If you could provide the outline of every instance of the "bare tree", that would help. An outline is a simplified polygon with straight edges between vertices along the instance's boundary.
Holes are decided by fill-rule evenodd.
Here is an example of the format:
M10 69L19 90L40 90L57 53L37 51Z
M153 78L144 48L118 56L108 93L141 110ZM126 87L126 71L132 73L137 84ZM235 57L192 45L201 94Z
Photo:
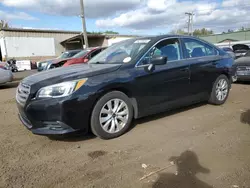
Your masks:
M6 20L1 20L0 23L0 29L5 28L9 28L9 26L8 22L4 21Z

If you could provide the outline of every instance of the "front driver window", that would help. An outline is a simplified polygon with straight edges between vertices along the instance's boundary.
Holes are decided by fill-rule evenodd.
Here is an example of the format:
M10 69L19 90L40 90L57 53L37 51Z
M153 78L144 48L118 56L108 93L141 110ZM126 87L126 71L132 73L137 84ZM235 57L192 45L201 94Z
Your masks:
M150 60L154 57L161 56L167 57L168 61L169 62L179 60L181 59L180 46L179 40L177 39L168 39L160 42L147 53L143 59L139 64L140 65L145 65L150 64Z

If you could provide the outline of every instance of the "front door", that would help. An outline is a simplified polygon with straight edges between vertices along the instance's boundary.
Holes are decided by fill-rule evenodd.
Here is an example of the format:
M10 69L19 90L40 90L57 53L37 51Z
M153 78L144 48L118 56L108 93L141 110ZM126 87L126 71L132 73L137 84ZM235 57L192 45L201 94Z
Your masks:
M136 72L137 76L135 81L137 90L138 107L140 112L144 115L155 113L165 110L167 108L171 108L179 102L186 99L189 94L189 79L190 75L189 64L183 58L181 45L179 39L175 38L171 39L167 39L160 42L148 52L138 64L137 63ZM147 72L147 65L150 64L151 59L156 56L166 56L168 59L166 64L164 65L155 66L155 70L151 72Z

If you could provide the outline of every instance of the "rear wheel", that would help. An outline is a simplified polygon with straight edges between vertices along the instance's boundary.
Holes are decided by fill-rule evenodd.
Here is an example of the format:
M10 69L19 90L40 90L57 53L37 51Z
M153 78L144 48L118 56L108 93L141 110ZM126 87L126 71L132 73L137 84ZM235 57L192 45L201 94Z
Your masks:
M122 135L123 134L127 131L131 123L133 115L133 108L129 98L123 93L118 91L115 91L108 93L99 99L99 100L96 104L93 110L91 118L91 129L94 134L99 137L105 139L110 139L115 138Z
M230 83L228 77L224 75L220 75L216 80L213 86L213 88L210 97L209 102L212 104L219 105L224 104L228 97L230 88Z

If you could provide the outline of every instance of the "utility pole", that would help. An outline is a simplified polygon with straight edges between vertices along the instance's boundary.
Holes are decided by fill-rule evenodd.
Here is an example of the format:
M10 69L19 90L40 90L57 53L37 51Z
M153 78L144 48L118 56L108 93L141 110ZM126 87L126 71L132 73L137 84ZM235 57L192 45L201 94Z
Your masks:
M192 36L193 34L193 14L194 16L193 12L187 12L184 14L188 15L188 35L190 35L190 32Z
M194 13L192 11L191 22L191 36L193 36L193 31L194 33L193 29L193 24L194 26L193 22L194 23L193 19Z
M88 48L89 47L88 42L87 32L86 27L85 17L84 6L84 2L83 1L85 0L80 0L81 12L80 18L81 17L82 18L82 22L83 34L84 40L85 48Z

